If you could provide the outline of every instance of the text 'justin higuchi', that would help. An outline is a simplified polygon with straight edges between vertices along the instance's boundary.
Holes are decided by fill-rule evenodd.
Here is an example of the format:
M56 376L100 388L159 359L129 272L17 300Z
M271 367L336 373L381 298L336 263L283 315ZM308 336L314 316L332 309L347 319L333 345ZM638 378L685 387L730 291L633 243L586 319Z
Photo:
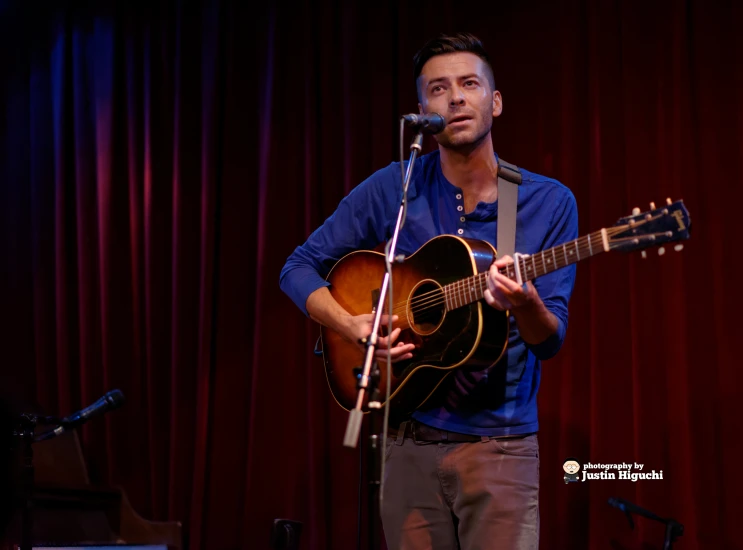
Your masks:
M614 464L596 463L586 463L582 465L582 481L597 479L616 479L631 480L633 483L639 480L654 479L663 479L663 470L658 471L654 470L643 472L644 464L635 462L633 463L623 463Z

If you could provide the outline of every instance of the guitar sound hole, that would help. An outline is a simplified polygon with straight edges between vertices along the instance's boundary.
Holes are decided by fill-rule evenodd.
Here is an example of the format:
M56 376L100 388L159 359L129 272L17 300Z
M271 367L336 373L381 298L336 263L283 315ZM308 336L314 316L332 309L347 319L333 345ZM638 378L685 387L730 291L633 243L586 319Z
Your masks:
M443 319L445 312L445 302L443 289L437 284L433 282L422 282L413 291L409 304L408 312L411 323L413 329L420 334L429 334L435 331L440 325Z

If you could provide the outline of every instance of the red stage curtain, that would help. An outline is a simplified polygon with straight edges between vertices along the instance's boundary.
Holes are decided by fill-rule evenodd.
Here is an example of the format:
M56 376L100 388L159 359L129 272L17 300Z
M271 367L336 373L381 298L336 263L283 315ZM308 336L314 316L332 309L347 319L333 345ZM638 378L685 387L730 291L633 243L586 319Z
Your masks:
M743 159L742 11L738 3L697 1L424 3L287 2L249 7L246 2L152 2L134 7L120 3L0 3L0 105L0 298L3 395L13 408L33 407L63 415L88 404L113 387L123 390L126 406L82 428L84 450L95 482L122 485L145 518L183 520L192 548L267 548L272 518L283 517L304 521L303 549L355 548L358 454L341 446L347 415L333 402L313 347L319 331L278 289L278 275L285 259L364 177L398 158L397 121L400 114L417 111L411 57L426 39L442 31L468 30L480 36L491 53L505 111L493 128L496 150L506 160L562 180L577 197L582 235L613 223L636 207L683 198L693 219L692 238L680 254L604 255L579 265L566 345L543 369L540 403L542 549L661 548L663 526L638 518L635 532L606 500L614 495L686 524L680 548L741 548L738 536L741 374L736 341L742 298L735 274ZM637 462L664 475L657 481L596 480L566 486L561 465L569 455L591 463Z

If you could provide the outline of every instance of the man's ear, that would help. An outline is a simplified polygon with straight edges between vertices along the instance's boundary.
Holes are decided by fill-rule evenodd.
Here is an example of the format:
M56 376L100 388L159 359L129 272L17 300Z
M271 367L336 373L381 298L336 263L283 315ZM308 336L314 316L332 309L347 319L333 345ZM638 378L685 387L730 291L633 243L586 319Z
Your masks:
M500 92L497 90L493 92L493 117L499 117L503 110L503 101Z

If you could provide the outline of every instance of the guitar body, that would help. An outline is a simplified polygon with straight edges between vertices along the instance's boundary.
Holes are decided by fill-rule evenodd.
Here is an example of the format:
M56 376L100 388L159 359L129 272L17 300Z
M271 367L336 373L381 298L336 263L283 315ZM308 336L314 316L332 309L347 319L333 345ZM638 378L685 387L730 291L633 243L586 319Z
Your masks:
M394 326L403 328L399 340L416 344L413 359L392 364L390 406L397 414L408 414L422 405L453 370L467 363L466 368L483 369L495 364L504 353L508 339L508 314L491 308L481 300L459 307L447 307L440 289L444 286L488 270L496 255L495 249L488 242L444 235L430 240L401 264L394 264L392 284L394 312L401 319ZM371 251L358 251L346 255L333 268L327 277L332 295L346 311L353 315L373 313L385 273L384 254ZM331 329L322 326L323 357L329 386L336 401L347 410L354 409L358 393L355 368L363 368L364 352L360 346L348 342ZM380 360L380 393L386 395L387 374L386 363ZM385 313L389 302L385 299Z

